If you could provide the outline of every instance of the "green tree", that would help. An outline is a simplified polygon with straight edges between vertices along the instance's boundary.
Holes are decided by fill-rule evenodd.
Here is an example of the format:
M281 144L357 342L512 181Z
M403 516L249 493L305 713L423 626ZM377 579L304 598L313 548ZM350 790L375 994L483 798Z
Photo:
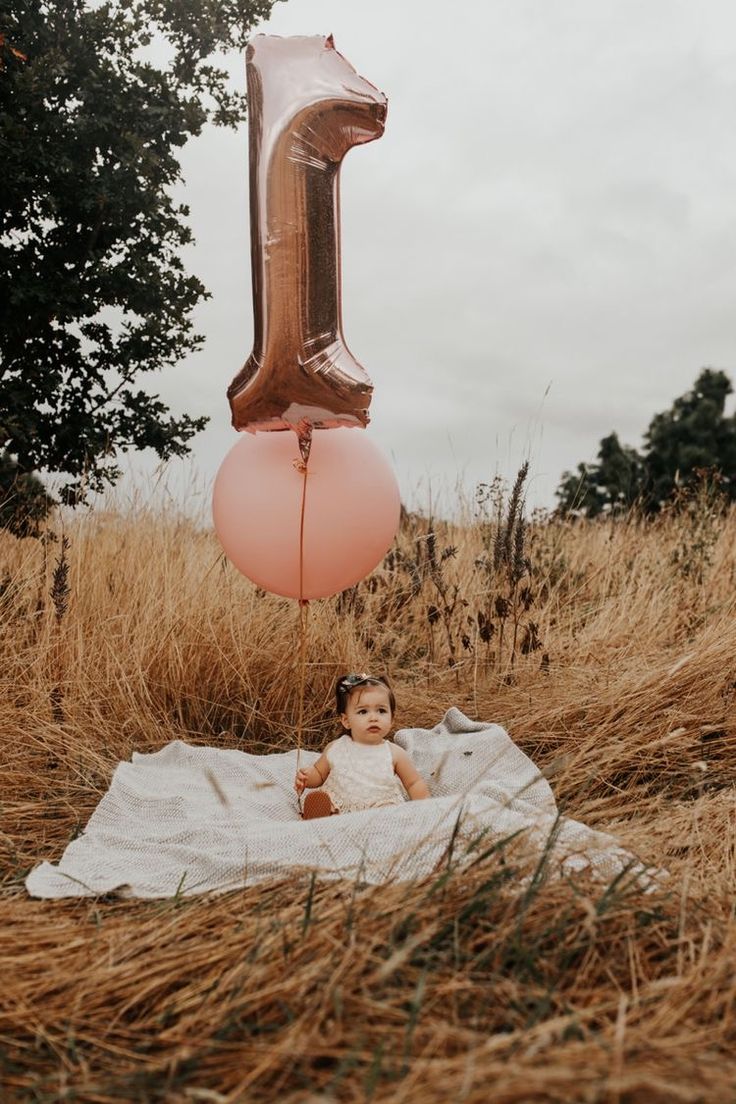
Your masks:
M699 375L692 390L675 400L671 409L654 417L646 433L644 461L647 475L647 499L655 510L671 495L676 486L689 483L698 471L710 469L725 477L724 490L732 500L736 497L736 416L725 417L725 402L732 389L731 381L723 371L706 368Z
M564 472L557 493L561 512L580 511L591 517L601 513L626 509L638 501L647 512L657 511L676 489L697 481L705 470L717 473L722 491L732 500L736 500L736 415L725 416L725 402L732 389L731 381L723 371L707 368L702 370L691 390L676 399L669 410L654 416L644 436L645 448L641 454L633 448L621 444L615 432L600 441L597 464L578 464L576 473Z
M596 464L579 463L576 473L564 472L557 494L562 512L578 510L590 517L605 513L625 511L641 498L644 479L644 470L641 458L635 449L621 444L617 434L614 432L601 440Z
M173 365L202 343L190 320L193 308L208 294L199 279L185 272L179 252L192 238L185 207L172 199L172 187L181 177L177 151L208 122L233 126L244 117L245 98L228 90L226 74L209 60L220 50L243 49L253 23L269 15L271 0L0 0L0 208L3 218L0 240L0 452L19 477L40 469L65 475L62 499L71 504L117 480L119 452L149 447L162 459L188 452L188 440L206 424L201 417L173 417L163 402L140 386L140 376Z
M47 516L51 504L51 500L42 482L35 475L21 472L15 462L6 454L0 452L0 528L5 528L19 536L34 536L38 535L40 525Z

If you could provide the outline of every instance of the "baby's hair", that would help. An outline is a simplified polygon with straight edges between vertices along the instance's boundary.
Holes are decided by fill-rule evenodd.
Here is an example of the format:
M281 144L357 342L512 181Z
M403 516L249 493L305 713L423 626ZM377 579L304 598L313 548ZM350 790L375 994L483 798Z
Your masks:
M392 715L396 712L396 703L394 693L386 678L382 676L372 676L368 674L349 674L341 677L337 680L335 692L336 702L336 711L338 716L345 713L351 694L357 689L369 686L383 686L388 692L389 702Z

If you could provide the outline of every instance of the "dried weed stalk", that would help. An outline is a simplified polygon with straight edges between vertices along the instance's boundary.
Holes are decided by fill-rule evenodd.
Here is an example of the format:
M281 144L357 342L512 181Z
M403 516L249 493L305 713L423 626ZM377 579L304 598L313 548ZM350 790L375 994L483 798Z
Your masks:
M50 596L54 610L57 633L68 610L70 593L68 552L70 545L69 539L64 535L61 539L58 556L53 569ZM61 723L65 722L63 673L64 663L64 647L62 639L57 635L54 645L52 665L54 676L56 680L49 693L51 711L54 722Z
M529 655L542 648L538 623L528 615L536 599L532 583L533 570L527 547L527 526L524 514L524 487L528 473L528 462L524 462L516 476L507 505L504 511L504 485L498 478L489 484L479 484L476 493L476 507L485 550L474 563L483 581L483 600L474 614L468 617L468 624L477 628L478 639L485 647L485 659L488 666L493 666L511 680L518 655ZM548 668L548 654L543 667Z
M67 554L69 549L70 543L66 536L62 536L59 554L53 569L50 595L54 608L57 625L60 625L68 609L70 592L69 577L70 566Z

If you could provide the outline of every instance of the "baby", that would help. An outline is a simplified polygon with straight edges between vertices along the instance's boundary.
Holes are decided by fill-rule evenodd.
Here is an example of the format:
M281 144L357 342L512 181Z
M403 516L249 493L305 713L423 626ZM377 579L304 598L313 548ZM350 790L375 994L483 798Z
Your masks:
M307 788L316 791L305 795L302 816L307 819L404 803L404 790L411 800L429 798L429 790L405 751L387 739L392 726L395 704L394 694L385 679L364 674L349 674L339 679L336 685L336 705L344 731L340 737L328 744L314 765L297 771L294 787L299 795Z

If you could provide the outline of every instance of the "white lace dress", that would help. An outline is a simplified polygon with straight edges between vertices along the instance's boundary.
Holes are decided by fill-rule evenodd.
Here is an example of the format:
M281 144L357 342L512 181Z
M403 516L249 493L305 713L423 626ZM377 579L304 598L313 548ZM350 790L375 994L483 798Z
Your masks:
M355 743L349 734L345 733L325 751L330 765L330 774L321 788L328 794L335 808L340 812L350 812L401 804L406 800L404 789L395 772L390 743L384 740L378 746Z

